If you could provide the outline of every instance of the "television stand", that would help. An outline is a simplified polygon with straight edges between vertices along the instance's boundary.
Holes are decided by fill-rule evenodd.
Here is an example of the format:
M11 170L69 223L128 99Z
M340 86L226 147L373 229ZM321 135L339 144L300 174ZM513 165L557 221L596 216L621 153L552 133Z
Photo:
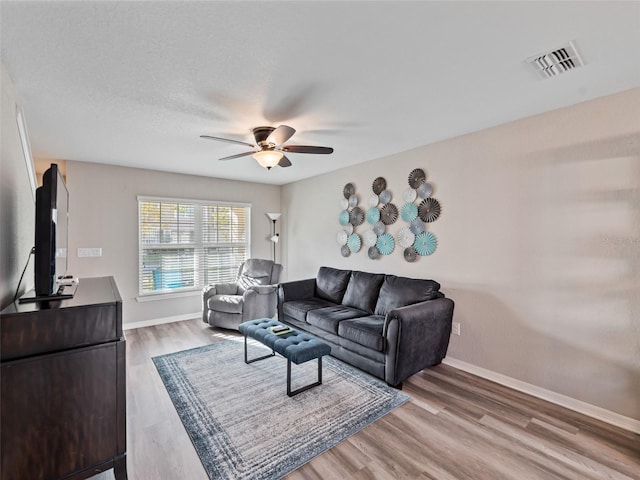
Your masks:
M0 421L1 436L0 443L1 480L26 479L84 479L113 468L115 480L126 480L126 403L125 340L122 329L122 302L113 277L82 278L82 286L73 298L51 299L26 303L13 302L0 313Z
M79 285L78 282L74 284L61 286L57 294L39 296L35 295L33 296L29 296L34 292L29 292L22 297L17 300L21 304L27 303L42 302L52 302L70 299L74 297Z

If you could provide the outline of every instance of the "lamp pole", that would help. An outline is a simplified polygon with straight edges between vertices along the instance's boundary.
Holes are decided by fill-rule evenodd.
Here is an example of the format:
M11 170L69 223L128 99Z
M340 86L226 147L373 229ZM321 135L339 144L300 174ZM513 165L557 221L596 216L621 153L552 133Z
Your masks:
M278 234L277 236L276 231L276 221L274 218L273 223L273 235L271 239L273 244L273 260L275 264L276 258L276 246ZM276 237L275 241L274 238L274 237Z
M272 241L273 245L273 260L275 264L276 258L276 244L278 243L279 239L279 234L276 233L276 221L280 218L281 214L282 213L267 213L267 216L272 220L273 226L273 234L271 238L269 239Z

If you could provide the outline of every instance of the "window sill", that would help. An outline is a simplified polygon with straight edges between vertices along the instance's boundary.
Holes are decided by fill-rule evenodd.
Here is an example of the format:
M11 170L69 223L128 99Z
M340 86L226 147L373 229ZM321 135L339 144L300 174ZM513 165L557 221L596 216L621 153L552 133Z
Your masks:
M150 294L142 296L137 296L136 301L141 303L154 301L174 299L175 298L179 298L197 296L201 295L201 289L196 289L198 290L193 290L177 292L160 293L154 294Z

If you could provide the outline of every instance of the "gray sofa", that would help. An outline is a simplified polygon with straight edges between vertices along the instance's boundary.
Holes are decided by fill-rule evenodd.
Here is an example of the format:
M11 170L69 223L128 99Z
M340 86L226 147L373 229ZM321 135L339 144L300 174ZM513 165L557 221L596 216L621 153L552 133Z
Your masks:
M278 319L282 322L312 334L329 344L332 348L331 355L386 381L389 385L400 388L405 379L423 369L440 363L446 354L451 331L454 303L440 292L440 285L433 280L415 279L388 275L321 267L316 278L281 283L278 288Z

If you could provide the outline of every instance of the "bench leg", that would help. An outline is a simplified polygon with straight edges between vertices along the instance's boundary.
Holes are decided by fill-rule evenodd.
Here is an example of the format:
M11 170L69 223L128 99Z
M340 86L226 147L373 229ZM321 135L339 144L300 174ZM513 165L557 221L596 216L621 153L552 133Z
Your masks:
M275 356L275 351L272 350L272 353L267 355L262 356L254 359L248 360L247 349L247 336L245 333L244 338L244 360L246 364L252 363L257 361Z
M310 389L314 387L322 384L322 355L318 359L318 381L300 388L294 391L291 391L291 361L287 358L287 394L290 398L298 394Z

